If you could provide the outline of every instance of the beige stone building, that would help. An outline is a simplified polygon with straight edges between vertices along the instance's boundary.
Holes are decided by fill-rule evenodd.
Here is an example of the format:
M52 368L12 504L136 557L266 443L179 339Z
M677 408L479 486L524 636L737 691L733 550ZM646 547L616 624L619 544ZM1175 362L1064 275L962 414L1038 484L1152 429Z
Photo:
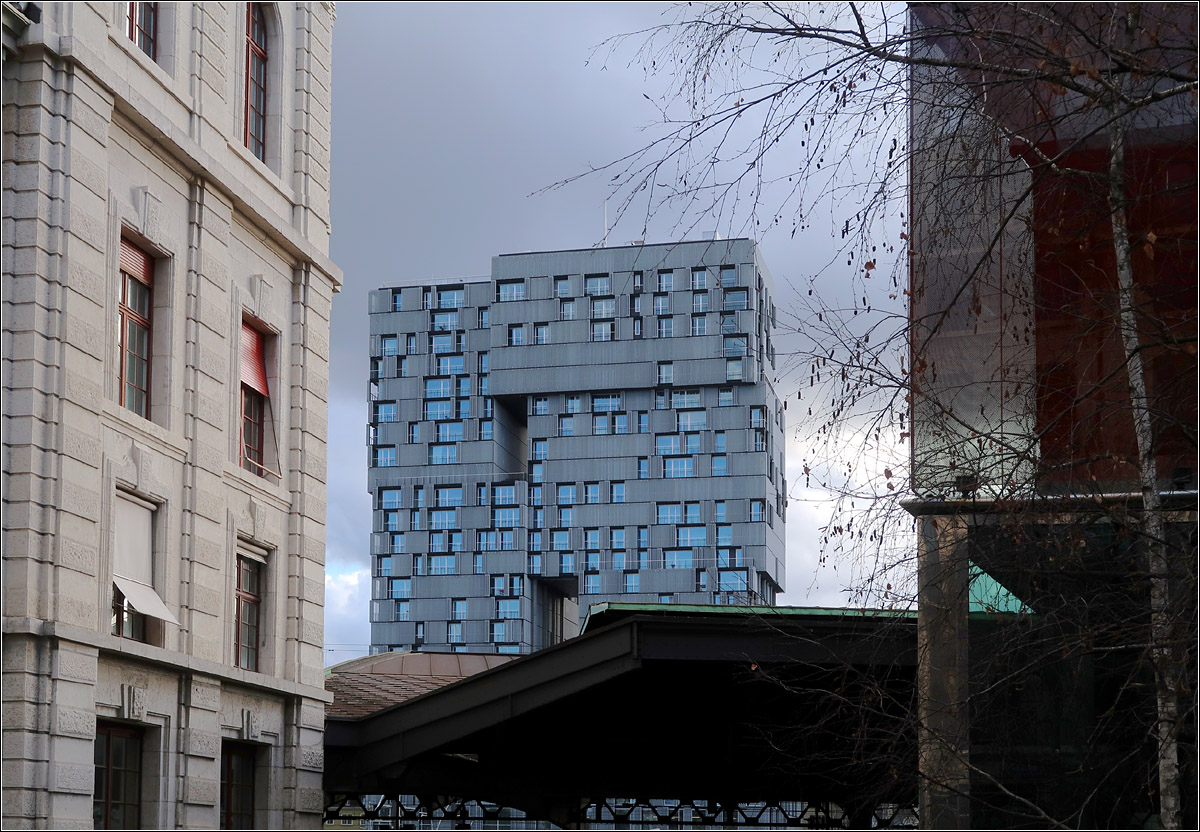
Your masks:
M330 307L341 277L328 255L332 3L4 3L3 86L3 828L289 828L319 825L322 802L324 524Z

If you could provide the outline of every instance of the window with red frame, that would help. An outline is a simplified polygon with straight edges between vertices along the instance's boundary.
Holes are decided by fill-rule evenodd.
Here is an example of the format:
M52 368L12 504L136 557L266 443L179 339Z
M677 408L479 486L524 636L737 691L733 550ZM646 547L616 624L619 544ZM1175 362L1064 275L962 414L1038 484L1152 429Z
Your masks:
M264 398L259 392L243 387L243 432L244 452L243 465L249 470L260 475L266 473L263 464L265 407Z
M270 403L266 366L266 344L270 337L248 323L243 321L241 336L241 358L240 363L242 406L242 467L260 476L280 477L274 466L272 441L274 436L271 418Z
M158 13L158 2L128 2L127 29L128 37L145 53L153 60L157 59L156 48Z
M120 404L142 417L149 417L149 403L151 320L153 276L153 258L123 238L120 247L120 260L121 290L119 306L119 398Z
M247 4L246 113L245 126L245 145L259 160L266 161L267 46L267 32L263 4L253 2Z
M235 666L253 671L258 671L261 595L263 564L256 560L239 555L237 562L237 572L235 598Z
M141 732L128 726L97 722L94 749L93 825L95 829L140 829L141 748Z

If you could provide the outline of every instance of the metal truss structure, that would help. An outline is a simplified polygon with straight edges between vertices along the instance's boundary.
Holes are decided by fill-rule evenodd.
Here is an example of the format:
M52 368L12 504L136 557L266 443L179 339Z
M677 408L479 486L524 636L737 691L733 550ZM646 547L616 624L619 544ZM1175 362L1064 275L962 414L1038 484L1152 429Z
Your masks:
M576 817L568 819L567 828L691 829L724 828L805 829L881 828L918 828L916 806L891 804L877 806L868 814L852 816L839 806L825 801L727 802L699 799L598 798L581 807ZM401 795L397 797L354 794L333 794L325 806L325 822L349 819L365 819L367 828L478 829L542 829L561 828L550 820L534 818L519 810L483 800L454 797Z

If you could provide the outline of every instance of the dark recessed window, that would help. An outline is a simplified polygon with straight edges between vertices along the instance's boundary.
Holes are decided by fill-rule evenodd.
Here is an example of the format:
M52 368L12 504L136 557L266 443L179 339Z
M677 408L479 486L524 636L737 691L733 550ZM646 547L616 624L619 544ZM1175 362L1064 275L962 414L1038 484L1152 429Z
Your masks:
M141 732L131 727L100 722L96 726L94 749L95 770L93 800L93 823L95 829L135 829L140 827L141 755Z
M221 829L254 829L255 753L254 747L231 742L222 742L221 774Z

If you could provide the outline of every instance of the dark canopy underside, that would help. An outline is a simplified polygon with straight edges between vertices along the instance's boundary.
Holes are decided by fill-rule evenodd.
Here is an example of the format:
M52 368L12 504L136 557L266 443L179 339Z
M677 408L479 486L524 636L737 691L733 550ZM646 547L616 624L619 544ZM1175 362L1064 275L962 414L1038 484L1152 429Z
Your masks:
M916 791L915 729L911 721L915 662L915 620L908 614L774 608L654 607L607 605L594 611L583 636L363 717L327 719L325 787L329 794L441 795L497 803L561 825L581 821L586 808L607 798L709 800L723 805L793 801L841 806L852 825L866 824L879 804L912 804Z

